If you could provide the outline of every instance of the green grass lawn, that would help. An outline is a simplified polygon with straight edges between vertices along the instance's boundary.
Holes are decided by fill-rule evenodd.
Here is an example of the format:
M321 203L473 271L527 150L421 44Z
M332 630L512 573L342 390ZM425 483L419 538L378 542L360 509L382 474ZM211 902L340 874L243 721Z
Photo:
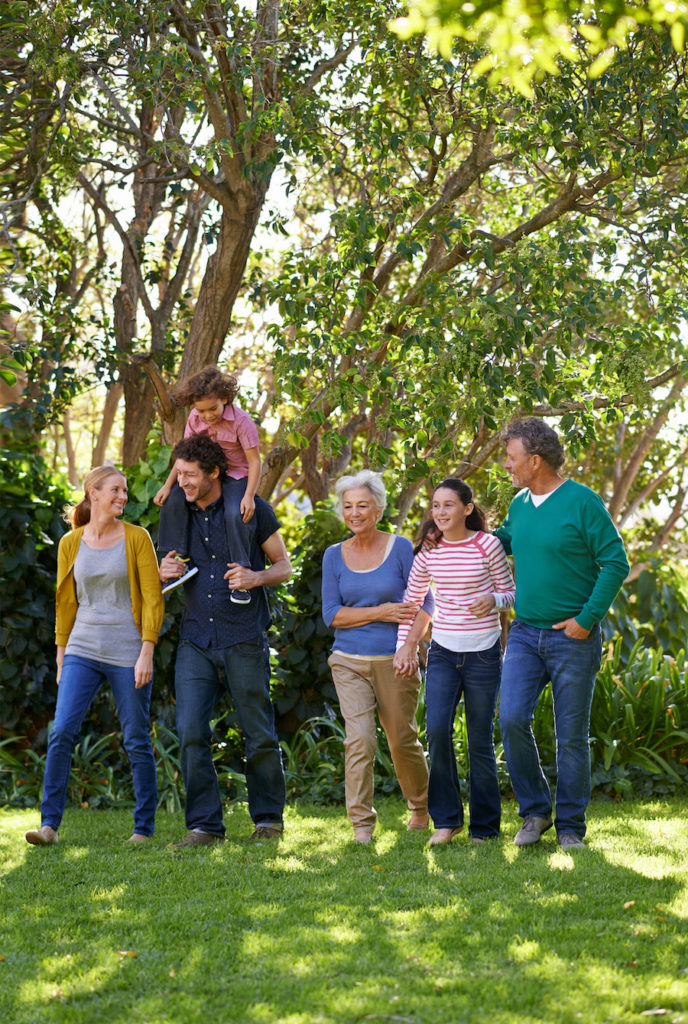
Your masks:
M46 1022L247 1022L251 1024L383 1021L441 1024L453 1022L638 1022L656 1016L663 1021L688 1022L688 800L591 804L587 849L568 856L559 851L551 831L536 848L519 850L510 842L518 826L513 804L505 806L504 840L475 846L463 834L449 847L429 850L424 835L405 831L406 810L398 800L379 803L380 820L373 848L353 845L343 809L298 805L289 809L282 842L247 844L251 826L243 804L227 810L228 841L215 847L172 853L164 845L184 834L182 817L160 813L156 837L143 849L125 845L132 817L126 811L67 811L57 848L29 848L22 832L38 823L37 812L0 809L0 1020L6 1024Z

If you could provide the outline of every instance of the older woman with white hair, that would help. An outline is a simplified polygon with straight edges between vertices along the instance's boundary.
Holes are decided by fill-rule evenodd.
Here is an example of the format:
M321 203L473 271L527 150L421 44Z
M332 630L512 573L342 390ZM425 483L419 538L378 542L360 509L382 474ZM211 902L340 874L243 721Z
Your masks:
M420 604L403 600L413 557L412 545L407 539L379 530L378 525L386 506L386 492L381 476L367 470L340 479L335 486L339 511L352 537L327 549L323 561L322 586L322 612L326 624L334 628L334 642L329 662L346 727L345 786L347 812L353 826L355 842L370 844L377 818L373 803L374 776L373 767L376 748L376 708L387 737L400 786L411 812L408 830L428 829L427 793L428 771L415 720L420 682L417 671L408 678L396 677L393 664L399 623L412 623ZM422 607L430 614L434 604L430 594Z

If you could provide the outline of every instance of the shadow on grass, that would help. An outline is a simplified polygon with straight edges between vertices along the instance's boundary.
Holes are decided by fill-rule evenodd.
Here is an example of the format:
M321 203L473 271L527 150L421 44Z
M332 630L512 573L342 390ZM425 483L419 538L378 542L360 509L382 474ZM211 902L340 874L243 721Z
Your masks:
M517 828L513 810L507 809L506 840L475 846L463 834L448 847L430 850L423 834L406 834L403 804L383 801L375 843L368 848L354 844L342 810L296 806L289 809L285 837L279 842L247 844L251 826L243 806L227 811L228 840L220 846L171 853L163 847L184 832L179 816L158 815L158 835L146 848L125 848L127 815L70 811L65 822L63 842L57 848L16 850L22 831L12 830L14 864L4 873L0 951L0 1017L15 1024L44 1021L177 1022L216 1020L257 1024L391 1020L417 1022L634 1020L656 1000L677 1019L684 982L679 970L688 966L684 918L678 909L683 882L675 858L681 844L668 834L664 850L656 844L657 817L622 816L615 807L596 807L591 846L573 856L562 853L548 834L536 848L518 851L509 841Z

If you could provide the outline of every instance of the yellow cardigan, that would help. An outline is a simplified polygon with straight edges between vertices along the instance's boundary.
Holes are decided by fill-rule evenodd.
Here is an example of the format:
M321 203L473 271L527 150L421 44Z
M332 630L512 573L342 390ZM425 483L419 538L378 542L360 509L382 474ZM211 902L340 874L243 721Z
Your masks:
M158 563L150 536L145 529L128 523L123 523L125 531L125 547L134 621L143 641L157 642L164 615L164 603L158 573ZM62 537L58 550L57 588L56 597L56 645L65 646L74 624L78 605L73 570L84 527L78 527Z

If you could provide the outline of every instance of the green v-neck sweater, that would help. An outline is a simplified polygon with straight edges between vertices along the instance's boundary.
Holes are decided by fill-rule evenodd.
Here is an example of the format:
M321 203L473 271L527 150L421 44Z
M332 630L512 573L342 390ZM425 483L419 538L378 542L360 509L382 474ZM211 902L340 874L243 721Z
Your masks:
M582 628L589 630L605 616L629 571L629 565L621 538L601 498L589 488L568 478L538 508L532 503L529 489L524 489L515 496L503 524L495 531L508 553L514 556L516 590L515 613L519 620L534 627L550 629L555 624L573 616Z

